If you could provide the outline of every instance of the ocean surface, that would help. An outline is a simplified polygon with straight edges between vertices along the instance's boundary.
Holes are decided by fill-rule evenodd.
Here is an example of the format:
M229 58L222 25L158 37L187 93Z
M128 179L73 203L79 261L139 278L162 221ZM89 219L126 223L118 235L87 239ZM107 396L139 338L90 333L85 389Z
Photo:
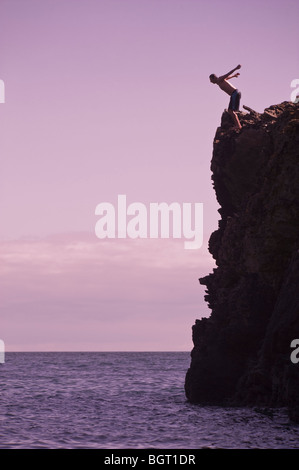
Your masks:
M184 392L184 378L190 363L190 353L182 352L142 352L123 353L119 352L46 353L6 353L5 364L0 364L0 448L22 448L29 449L46 448L55 449L59 448L136 449L148 448L171 449L227 448L231 449L258 448L270 449L285 448L299 448L299 426L289 422L286 409L272 410L266 413L262 410L241 408L204 407L187 403Z

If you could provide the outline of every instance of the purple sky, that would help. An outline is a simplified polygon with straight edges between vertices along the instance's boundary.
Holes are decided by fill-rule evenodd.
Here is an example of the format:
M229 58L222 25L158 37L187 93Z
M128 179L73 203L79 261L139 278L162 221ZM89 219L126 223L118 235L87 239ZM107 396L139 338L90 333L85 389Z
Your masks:
M299 77L298 42L299 1L295 0L224 1L219 0L0 0L0 77L5 83L5 104L0 104L1 133L0 194L0 257L1 315L0 336L5 342L6 350L188 350L192 348L191 327L195 319L209 314L198 278L211 272L215 264L207 250L207 241L212 231L217 228L218 208L211 182L210 165L213 138L223 110L228 104L227 96L208 81L209 73L224 74L241 62L241 75L234 83L242 92L242 103L260 111L269 106L290 99L290 81ZM198 250L184 250L182 240L98 240L94 234L96 205L101 202L116 203L118 194L127 194L128 203L173 202L202 202L204 206L204 246Z

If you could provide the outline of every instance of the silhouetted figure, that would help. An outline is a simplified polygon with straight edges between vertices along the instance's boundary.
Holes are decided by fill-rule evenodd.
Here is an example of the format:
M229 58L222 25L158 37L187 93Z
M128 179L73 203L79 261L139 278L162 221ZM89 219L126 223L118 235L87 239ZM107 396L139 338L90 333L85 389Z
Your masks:
M209 78L212 83L217 85L230 96L230 100L228 110L229 113L232 117L234 122L237 129L241 129L241 125L238 118L236 111L239 111L240 101L241 95L240 91L235 88L228 80L232 78L237 77L241 74L237 73L232 75L235 71L241 68L241 65L239 65L226 74L222 76L218 77L214 74L211 74Z

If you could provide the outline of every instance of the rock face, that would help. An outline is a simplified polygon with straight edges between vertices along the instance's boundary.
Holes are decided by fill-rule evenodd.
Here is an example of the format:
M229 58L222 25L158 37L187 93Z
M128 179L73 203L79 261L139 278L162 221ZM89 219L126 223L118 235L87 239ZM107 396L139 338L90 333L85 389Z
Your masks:
M186 376L185 387L187 399L192 403L227 405L287 406L291 420L299 422L299 365L291 361L291 341L299 337L299 106L288 101L266 109L262 115L247 108L250 113L240 113L241 131L233 130L229 115L224 111L221 124L216 132L211 166L213 183L220 209L221 218L218 229L210 237L209 250L216 262L217 268L210 274L200 279L200 283L207 287L205 299L212 311L210 317L196 320L193 330L194 347L191 354L191 364Z

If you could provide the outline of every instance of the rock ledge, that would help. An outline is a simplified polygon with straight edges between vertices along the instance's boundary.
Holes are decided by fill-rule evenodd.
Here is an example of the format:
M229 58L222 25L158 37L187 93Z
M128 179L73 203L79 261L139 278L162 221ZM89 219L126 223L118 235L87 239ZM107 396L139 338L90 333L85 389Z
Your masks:
M220 207L219 212L221 217L218 228L210 237L209 250L216 262L217 268L210 274L200 279L200 283L206 286L206 300L211 310L210 317L196 320L193 330L194 347L191 353L191 364L186 376L185 389L188 400L193 403L227 405L287 406L291 420L299 422L299 364L294 364L290 358L292 350L290 346L292 340L299 337L299 121L299 105L289 102L269 107L261 115L247 107L248 113L240 113L241 131L233 131L228 113L224 112L214 139L211 167L213 184Z

